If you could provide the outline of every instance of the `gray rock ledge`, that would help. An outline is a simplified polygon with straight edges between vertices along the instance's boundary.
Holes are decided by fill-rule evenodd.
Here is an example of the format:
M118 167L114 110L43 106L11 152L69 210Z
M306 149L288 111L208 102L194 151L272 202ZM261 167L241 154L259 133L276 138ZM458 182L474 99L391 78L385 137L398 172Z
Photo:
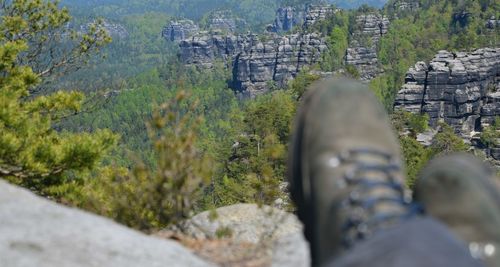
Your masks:
M0 180L0 266L5 267L91 267L114 266L119 267L156 266L183 267L214 266L209 263L203 261L185 248L173 241L157 239L127 228L107 219L86 212L56 204L35 195L27 190L16 187Z

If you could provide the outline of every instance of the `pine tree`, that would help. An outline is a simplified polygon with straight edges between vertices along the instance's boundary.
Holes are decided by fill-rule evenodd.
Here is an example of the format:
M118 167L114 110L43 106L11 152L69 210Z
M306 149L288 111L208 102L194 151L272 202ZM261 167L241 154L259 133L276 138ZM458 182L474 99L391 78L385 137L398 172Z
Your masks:
M74 175L70 176L69 172L73 173L90 170L98 164L102 156L116 141L116 136L106 130L93 133L73 133L56 131L53 126L55 122L80 110L85 96L78 91L59 91L51 93L44 92L43 83L54 76L79 67L88 55L110 41L109 37L102 31L94 27L90 34L77 35L74 31L66 42L73 43L73 48L67 51L57 50L58 46L53 46L56 36L62 38L65 26L71 20L67 10L58 8L57 2L16 0L0 2L0 133L0 177L29 188L41 194L48 195L53 194L56 187L75 181ZM52 54L45 54L47 46L52 47Z

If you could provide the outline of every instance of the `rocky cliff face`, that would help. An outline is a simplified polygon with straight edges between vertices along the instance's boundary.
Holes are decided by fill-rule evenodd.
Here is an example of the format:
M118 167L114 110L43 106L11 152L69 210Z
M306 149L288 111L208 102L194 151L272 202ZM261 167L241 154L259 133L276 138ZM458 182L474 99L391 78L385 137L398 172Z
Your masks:
M180 41L180 58L183 63L206 67L211 67L217 59L227 63L232 63L233 82L232 80L233 89L245 97L250 97L267 92L272 87L283 87L291 79L296 76L299 71L305 67L319 62L321 55L327 48L324 38L314 33L304 33L281 36L271 33L261 38L255 34L237 35L212 31L211 33L205 32L184 40ZM331 5L307 5L305 19L300 10L290 7L278 8L276 21L270 30L276 32L290 30L296 25L310 26L317 21L325 18L335 11Z
M430 126L436 127L439 121L443 121L455 128L456 132L465 137L471 137L473 133L479 131L490 124L496 116L500 115L500 92L498 92L500 79L500 48L483 48L470 53L451 53L447 51L440 51L429 64L419 62L407 72L404 86L398 93L395 103L395 109L403 109L415 113L427 113L430 118Z
M387 17L377 13L372 13L370 14L365 14L359 15L356 19L355 29L351 36L351 40L346 55L346 64L355 66L359 73L361 79L366 80L374 78L381 71L378 65L377 52L377 46L380 39L387 31L390 23Z
M293 78L302 68L319 62L321 54L327 47L323 38L316 34L294 34L277 38L267 42L257 42L251 47L249 51L239 54L235 57L233 71L233 77L234 89L246 96L254 97L253 96L267 92L271 86L283 87L287 81Z
M331 4L311 4L306 7L306 16L305 18L304 27L307 28L311 26L317 22L317 21L326 19L329 15L331 15L336 11Z
M177 21L171 21L169 25L165 26L162 32L162 37L169 41L176 42L183 40L192 36L199 31L199 27L193 21L189 20L181 20Z
M439 122L444 122L452 126L455 130L466 142L471 144L476 152L483 155L495 166L500 169L500 148L499 144L488 147L481 143L478 133L482 132L485 128L491 125L500 114L500 48L484 48L468 53L451 53L447 51L440 51L430 63L419 62L407 72L404 87L398 92L395 102L395 108L421 114L428 114L430 119L430 126L436 128Z
M418 1L410 0L400 0L402 1L397 1L393 3L395 10L402 11L416 11L419 7L420 6Z
M398 94L395 103L395 108L409 111L415 113L428 114L430 119L430 126L434 128L442 121L452 126L455 130L466 142L470 143L496 166L500 168L500 146L484 147L479 140L478 133L493 123L496 117L500 115L500 68L500 48L493 49L489 48L483 48L470 53L451 53L447 51L440 51L430 63L419 62L407 72L405 84Z
M296 26L302 27L306 29L311 26L318 21L325 19L330 15L337 11L329 4L307 4L304 8L292 7L283 7L278 9L276 13L276 18L271 28L271 31L276 32L284 32L292 30Z
M236 17L231 11L227 10L217 11L211 14L209 20L208 26L208 30L229 33L234 33L239 30L246 27L246 22L242 19Z
M180 43L180 59L186 64L193 64L210 68L217 59L227 62L233 62L232 68L233 76L233 86L235 90L245 96L254 96L268 91L272 84L280 87L285 85L287 81L294 77L303 67L317 63L320 59L321 53L327 49L324 39L316 34L297 34L282 36L267 36L271 39L267 41L260 40L257 35L250 34L246 35L202 35L193 37Z
M486 28L491 29L496 29L500 28L500 18L498 19L495 18L495 16L493 16L488 19L485 24Z
M218 59L228 62L238 54L249 51L251 47L258 42L258 36L254 34L240 35L234 35L230 34L226 35L220 34L213 34L203 33L180 42L180 59L185 64L192 64L209 67Z
M273 24L272 29L273 32L286 32L292 30L296 26L302 26L304 22L304 12L300 11L293 7L282 7L277 10L276 14L276 18Z

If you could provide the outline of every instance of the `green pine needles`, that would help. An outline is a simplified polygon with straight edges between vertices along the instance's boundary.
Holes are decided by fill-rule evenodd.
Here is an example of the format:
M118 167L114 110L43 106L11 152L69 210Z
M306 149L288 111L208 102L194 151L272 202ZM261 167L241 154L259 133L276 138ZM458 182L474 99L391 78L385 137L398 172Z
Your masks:
M1 1L0 43L0 177L29 188L41 194L49 195L53 188L71 182L72 178L66 175L69 171L81 172L90 170L96 166L107 150L115 144L117 137L110 132L105 130L92 133L75 134L67 132L57 132L53 127L55 122L67 115L76 113L81 109L84 95L76 91L60 91L53 93L43 92L43 82L57 73L62 73L72 67L77 67L86 56L108 42L110 38L94 27L94 32L77 36L74 32L71 38L75 46L67 52L48 58L40 53L55 43L54 39L49 40L49 36L61 36L64 26L70 18L66 9L57 9L57 2L14 0L16 1Z

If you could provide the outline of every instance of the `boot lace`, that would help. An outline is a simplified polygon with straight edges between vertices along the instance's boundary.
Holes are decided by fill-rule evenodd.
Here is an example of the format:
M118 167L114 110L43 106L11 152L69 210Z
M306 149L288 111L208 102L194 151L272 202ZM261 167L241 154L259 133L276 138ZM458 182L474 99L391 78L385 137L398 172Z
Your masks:
M421 208L417 205L412 203L410 198L406 196L404 187L395 176L402 171L401 165L392 154L372 148L363 148L361 149L352 149L347 152L342 154L339 158L340 162L352 165L351 169L345 173L344 180L347 185L353 189L347 198L342 203L342 207L347 213L347 218L342 226L343 246L348 249L355 243L368 237L378 230L401 221L406 220L421 212ZM381 204L390 207L387 211L382 211L377 208ZM370 194L377 189L384 189L385 194ZM376 163L371 160L363 160L367 156L378 159ZM377 175L378 179L369 178L369 175Z

